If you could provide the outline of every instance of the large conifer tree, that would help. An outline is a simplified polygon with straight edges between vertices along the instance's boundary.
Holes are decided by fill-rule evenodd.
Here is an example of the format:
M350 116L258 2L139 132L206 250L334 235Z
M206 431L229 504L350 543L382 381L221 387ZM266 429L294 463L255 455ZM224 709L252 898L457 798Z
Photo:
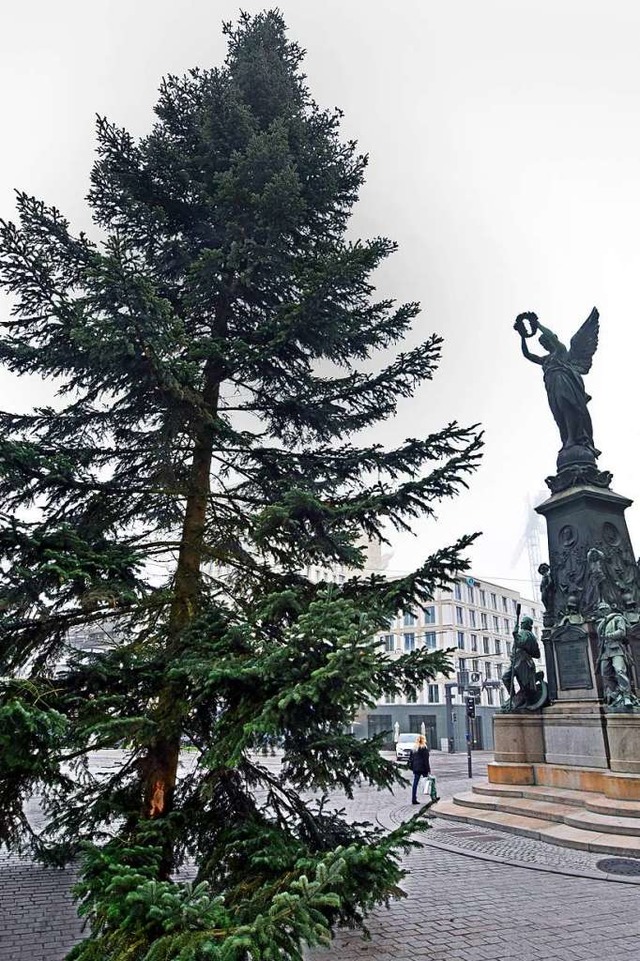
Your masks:
M91 937L73 952L77 959L298 958L300 942L321 940L336 924L359 923L368 909L398 891L399 856L419 818L389 836L347 820L320 798L334 787L350 794L358 776L385 789L399 779L395 767L381 758L377 741L358 741L345 731L359 706L374 703L382 692L409 693L447 664L443 654L418 650L396 661L385 658L372 638L398 610L421 603L466 564L462 555L471 537L432 555L412 576L389 580L361 577L363 537L381 537L387 524L403 527L457 491L477 459L480 442L474 430L450 424L436 434L406 440L394 451L356 442L356 434L390 415L435 370L441 347L437 335L374 370L370 357L401 342L419 308L376 299L370 274L395 248L390 240L351 241L345 231L367 164L352 142L339 139L340 113L318 109L299 70L303 52L288 39L279 13L269 12L225 27L230 51L223 67L164 80L151 133L139 142L106 119L97 120L98 151L88 199L97 228L95 239L75 234L59 211L21 192L17 224L1 222L0 282L12 299L12 315L1 324L0 361L12 372L50 378L60 387L55 407L0 415L0 673L0 830L3 841L61 861L83 851L82 908L91 921ZM71 630L102 626L112 643L104 652L71 656L63 674L53 673ZM89 751L124 746L128 759L117 772L93 775L85 762ZM49 828L35 836L22 813L23 800L40 792ZM253 749L271 738L283 745L282 778L268 769ZM308 569L338 569L356 571L340 585L306 576ZM171 878L185 858L194 858L198 873L192 886ZM184 738L194 745L190 766L178 767Z

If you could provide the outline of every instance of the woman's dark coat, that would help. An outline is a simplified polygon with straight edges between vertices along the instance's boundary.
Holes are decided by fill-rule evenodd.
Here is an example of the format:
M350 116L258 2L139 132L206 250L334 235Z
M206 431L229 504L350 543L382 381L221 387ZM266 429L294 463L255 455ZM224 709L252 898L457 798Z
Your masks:
M408 763L409 767L414 773L418 773L422 775L426 775L430 774L429 750L425 747L421 747L416 750L411 752Z

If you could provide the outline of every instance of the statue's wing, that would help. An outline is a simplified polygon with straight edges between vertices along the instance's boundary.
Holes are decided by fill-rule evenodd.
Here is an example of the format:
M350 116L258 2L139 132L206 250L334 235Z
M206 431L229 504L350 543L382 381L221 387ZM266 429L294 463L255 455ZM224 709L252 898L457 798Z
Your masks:
M593 356L598 345L599 319L599 311L594 307L590 315L571 339L569 351L569 359L572 365L582 374L588 373L591 367Z

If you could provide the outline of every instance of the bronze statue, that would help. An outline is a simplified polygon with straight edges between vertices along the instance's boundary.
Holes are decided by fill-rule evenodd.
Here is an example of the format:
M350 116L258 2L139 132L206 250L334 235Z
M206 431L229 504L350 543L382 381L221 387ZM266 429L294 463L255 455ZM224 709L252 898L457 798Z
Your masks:
M614 609L606 602L601 602L598 607L597 629L600 647L596 668L603 680L605 700L610 711L628 711L638 704L632 693L631 684L631 658L627 636L629 625L624 615Z
M518 315L513 328L521 335L521 348L525 358L543 367L544 381L550 407L560 432L562 443L561 454L573 448L581 448L590 453L593 463L600 452L594 446L592 423L587 407L590 397L586 392L581 375L589 372L598 341L599 314L595 306L590 315L572 338L568 350L551 330L541 325L535 313L525 312ZM539 343L548 352L543 356L531 353L527 346L527 340L540 332ZM526 327L526 322L530 323L530 332Z
M544 562L539 565L538 572L541 576L540 587L540 594L542 603L544 608L543 621L545 626L553 626L553 615L555 587L549 563Z
M567 599L566 612L559 622L559 626L564 626L568 624L575 624L580 625L584 623L584 619L582 615L579 611L579 607L578 598L574 595L570 595Z
M583 595L583 610L588 615L593 615L602 601L613 606L616 602L616 591L606 568L606 558L602 550L594 547L588 550L586 557L586 570L585 585Z
M509 700L504 706L503 711L516 711L522 709L530 708L540 700L540 692L536 682L542 680L537 675L536 668L533 658L540 658L540 652L537 640L532 631L533 623L532 618L525 616L522 620L520 629L516 628L512 633L514 638L510 666L502 676L502 680L509 693ZM514 690L514 681L518 682L518 690Z

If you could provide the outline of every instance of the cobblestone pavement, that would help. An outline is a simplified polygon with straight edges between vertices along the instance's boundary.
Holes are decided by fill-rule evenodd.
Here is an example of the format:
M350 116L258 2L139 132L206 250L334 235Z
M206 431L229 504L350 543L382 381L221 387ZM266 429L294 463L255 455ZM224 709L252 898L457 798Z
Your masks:
M345 961L531 961L636 961L640 955L640 890L634 886L545 873L473 859L430 847L410 854L405 861L411 875L402 883L408 898L376 911L369 920L370 942L351 932L337 936L329 949L309 952L308 961L340 960Z
M329 948L308 952L308 961L406 961L501 961L515 957L520 961L633 961L640 959L640 885L614 882L596 868L599 855L557 847L492 829L433 819L432 829L419 837L425 846L408 854L405 864L410 873L402 885L407 897L373 913L368 923L373 940L365 942L357 932L341 933ZM0 961L61 961L82 932L69 892L75 871L46 869L0 852ZM351 818L374 820L391 828L413 813L408 788L379 794L363 786L351 800L336 795L334 804L345 807ZM469 789L466 756L431 754L440 796L444 798ZM485 777L489 753L473 755L474 779ZM95 765L106 767L119 761L113 755L100 755ZM38 809L35 803L28 808L31 821L38 824ZM268 767L278 767L279 758L266 758Z

